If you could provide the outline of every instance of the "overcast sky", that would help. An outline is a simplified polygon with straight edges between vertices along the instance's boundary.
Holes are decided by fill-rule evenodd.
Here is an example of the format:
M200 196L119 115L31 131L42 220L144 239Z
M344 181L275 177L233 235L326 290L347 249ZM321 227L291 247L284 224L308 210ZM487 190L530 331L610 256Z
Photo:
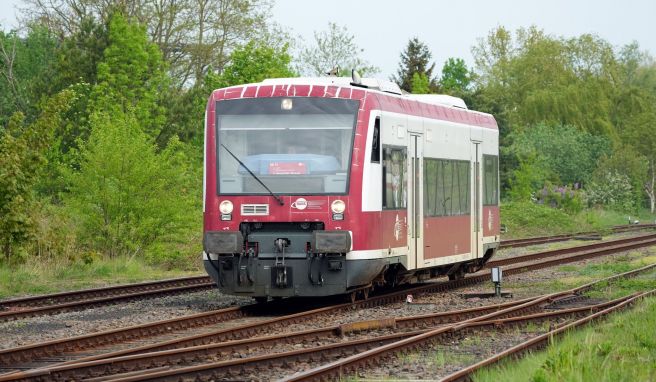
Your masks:
M385 78L396 72L400 54L411 37L417 37L429 46L438 69L448 57L463 57L469 65L473 64L471 49L478 38L486 36L490 30L500 25L512 30L535 25L552 35L572 37L585 33L595 33L617 47L637 40L643 50L649 51L652 55L656 53L656 0L545 0L538 2L527 0L464 0L454 1L422 0L330 0L326 1L306 0L276 0L273 15L274 20L308 42L313 42L313 31L327 29L328 22L334 22L347 27L356 38L356 42L363 50L362 57L382 69L378 76ZM0 22L5 29L15 26L15 5L20 4L22 0L0 0Z

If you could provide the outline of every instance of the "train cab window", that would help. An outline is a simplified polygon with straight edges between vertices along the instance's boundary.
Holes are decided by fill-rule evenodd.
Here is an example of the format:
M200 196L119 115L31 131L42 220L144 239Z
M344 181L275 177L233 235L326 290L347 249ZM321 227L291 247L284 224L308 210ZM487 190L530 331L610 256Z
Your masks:
M406 148L402 148L383 146L383 185L382 189L383 193L383 209L405 209L407 206L406 176L407 162Z
M490 155L483 155L483 165L484 169L483 174L483 184L484 190L483 205L498 205L499 198L498 167L498 157Z
M372 143L371 160L372 163L380 163L380 119L381 118L377 117L374 124L373 131Z

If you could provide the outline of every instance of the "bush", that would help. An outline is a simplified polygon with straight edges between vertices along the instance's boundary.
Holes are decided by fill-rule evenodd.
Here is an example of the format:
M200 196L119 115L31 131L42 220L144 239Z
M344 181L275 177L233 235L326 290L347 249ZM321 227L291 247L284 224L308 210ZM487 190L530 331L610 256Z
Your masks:
M542 204L538 204L531 202L511 202L501 204L501 221L507 227L509 236L516 237L532 236L546 234L552 234L566 232L575 232L584 229L578 220L564 212L563 210L551 208Z
M539 193L538 192L537 199L538 203L554 208L558 208L562 209L569 214L575 214L581 212L584 206L584 196L581 190L577 189L573 189L568 186L554 186L548 183L547 183Z
M151 139L140 128L133 115L117 113L110 116L98 112L92 119L92 131L89 142L82 152L81 170L71 175L70 194L64 199L79 227L80 239L89 245L89 249L99 251L112 257L142 254L155 244L174 247L177 239L191 231L200 230L200 199L193 190L200 189L195 183L194 172L189 170L190 164L182 151L180 143L174 139L165 150L158 152Z
M621 211L631 212L636 210L635 195L630 178L626 175L612 171L608 171L601 175L595 181L591 182L587 188L587 196L589 204L593 206L603 205Z

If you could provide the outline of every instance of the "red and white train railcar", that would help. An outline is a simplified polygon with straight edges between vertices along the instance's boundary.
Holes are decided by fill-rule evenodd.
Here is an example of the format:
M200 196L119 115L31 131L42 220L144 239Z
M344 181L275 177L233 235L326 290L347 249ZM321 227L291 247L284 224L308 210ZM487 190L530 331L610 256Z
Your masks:
M456 278L480 268L499 247L498 127L492 115L469 110L458 98L433 95L403 95L396 84L368 79L354 85L349 78L326 77L265 80L261 83L214 90L208 102L206 115L204 179L204 265L224 293L257 297L318 296L346 293L375 285L404 282L440 275Z

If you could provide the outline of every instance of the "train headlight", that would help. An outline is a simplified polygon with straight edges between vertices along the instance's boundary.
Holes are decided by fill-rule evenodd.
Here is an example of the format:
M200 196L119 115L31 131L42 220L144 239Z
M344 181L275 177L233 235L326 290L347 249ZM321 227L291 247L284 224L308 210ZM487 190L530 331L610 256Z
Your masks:
M231 214L233 210L233 204L232 202L228 200L223 200L219 205L219 209L222 215L223 214Z
M342 214L345 210L345 203L341 200L336 200L331 203L331 209L333 213L338 214Z
M232 202L228 200L223 200L219 205L219 209L221 213L220 217L221 221L228 221L232 220L233 203Z
M281 104L281 109L284 110L291 110L293 106L293 102L292 99L288 98L284 98L286 99L282 99Z

